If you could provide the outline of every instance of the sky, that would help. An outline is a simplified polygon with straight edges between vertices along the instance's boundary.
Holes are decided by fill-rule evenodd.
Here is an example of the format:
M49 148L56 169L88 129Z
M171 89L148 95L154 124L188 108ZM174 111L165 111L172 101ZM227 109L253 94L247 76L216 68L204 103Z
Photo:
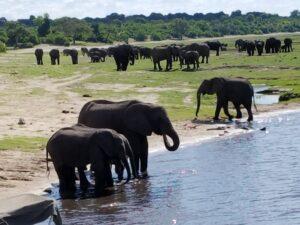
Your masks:
M296 9L300 10L300 0L0 0L0 16L12 20L23 18L29 18L30 15L43 15L44 13L48 13L52 19L53 19L65 16L81 18L88 17L105 17L105 16L115 12L127 15L141 14L148 15L154 12L165 14L171 13L184 12L189 14L193 14L197 12L205 13L222 11L229 14L233 11L239 9L244 13L254 11L273 13L283 16L289 16L291 11Z

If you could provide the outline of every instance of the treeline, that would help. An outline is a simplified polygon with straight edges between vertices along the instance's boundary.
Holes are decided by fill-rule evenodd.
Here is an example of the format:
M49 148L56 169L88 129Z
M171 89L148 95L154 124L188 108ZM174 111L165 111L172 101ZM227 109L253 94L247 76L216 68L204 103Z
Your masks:
M274 14L270 14L258 12L250 12L246 14L242 14L240 10L233 12L229 15L222 12L205 14L199 13L192 15L181 13L163 15L159 13L153 13L149 16L139 15L127 16L120 14L114 13L104 18L92 18L88 17L81 19L65 17L52 20L48 14L36 17L31 15L29 19L20 19L16 21L8 21L4 18L0 18L0 42L4 43L8 46L21 47L31 47L36 44L45 43L63 45L68 45L77 41L100 42L111 43L114 41L122 41L127 42L129 38L138 41L152 40L157 41L167 39L181 39L184 37L192 38L203 37L217 37L227 35L262 34L277 32L293 32L300 31L300 11L294 10L289 17L284 17Z

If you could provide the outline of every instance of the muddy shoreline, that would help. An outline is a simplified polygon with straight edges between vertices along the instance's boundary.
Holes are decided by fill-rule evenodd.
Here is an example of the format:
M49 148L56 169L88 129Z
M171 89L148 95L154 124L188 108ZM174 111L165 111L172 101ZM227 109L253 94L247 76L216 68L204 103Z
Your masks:
M0 151L0 199L11 196L24 193L31 193L42 194L45 189L51 186L52 183L57 183L57 178L54 170L51 164L51 172L48 178L46 171L45 150L38 153L31 153L16 151ZM228 123L224 120L219 123L213 123L209 120L204 121L194 120L192 121L187 121L175 122L174 125L181 139L181 148L184 146L202 142L207 140L218 139L234 135L250 132L242 127L237 127L235 123ZM300 110L300 103L284 103L286 104L264 105L259 106L259 113L254 113L258 117L267 117L273 114L278 114L291 111ZM165 151L163 144L162 137L154 135L148 138L149 142L149 150L150 154L161 151Z

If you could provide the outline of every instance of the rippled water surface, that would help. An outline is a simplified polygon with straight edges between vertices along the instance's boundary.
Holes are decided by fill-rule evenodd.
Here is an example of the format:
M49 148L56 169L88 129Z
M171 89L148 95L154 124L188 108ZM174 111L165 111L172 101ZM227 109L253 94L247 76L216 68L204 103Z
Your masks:
M151 176L149 179L129 184L117 189L115 194L97 199L66 200L58 201L62 214L64 224L183 224L193 225L198 224L281 224L300 224L300 114L293 113L279 116L257 122L253 125L257 130L243 135L221 140L205 143L192 147L186 147L174 152L163 152L151 155L149 161L149 171ZM261 131L257 128L267 126L267 131Z

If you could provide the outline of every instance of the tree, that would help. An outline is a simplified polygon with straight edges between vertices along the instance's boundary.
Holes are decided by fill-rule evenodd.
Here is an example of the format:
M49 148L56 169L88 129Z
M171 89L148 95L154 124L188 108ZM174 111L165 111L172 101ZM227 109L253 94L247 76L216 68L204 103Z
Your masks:
M293 18L299 18L300 16L300 11L298 10L294 10L290 13L290 17Z
M188 22L186 20L180 19L175 19L171 26L171 27L173 31L174 32L172 32L175 37L181 39L182 41L183 35L185 35L188 30L189 26Z
M44 18L43 16L42 22L39 26L38 28L38 32L39 36L44 37L48 34L50 33L50 21L49 16L48 14L44 14Z
M238 17L242 16L241 10L235 10L237 11L233 11L230 16L231 17Z
M92 29L87 22L74 18L63 17L54 21L53 30L58 31L63 33L68 37L72 38L73 42L74 45L75 43L75 41L78 40L85 41L92 33Z

